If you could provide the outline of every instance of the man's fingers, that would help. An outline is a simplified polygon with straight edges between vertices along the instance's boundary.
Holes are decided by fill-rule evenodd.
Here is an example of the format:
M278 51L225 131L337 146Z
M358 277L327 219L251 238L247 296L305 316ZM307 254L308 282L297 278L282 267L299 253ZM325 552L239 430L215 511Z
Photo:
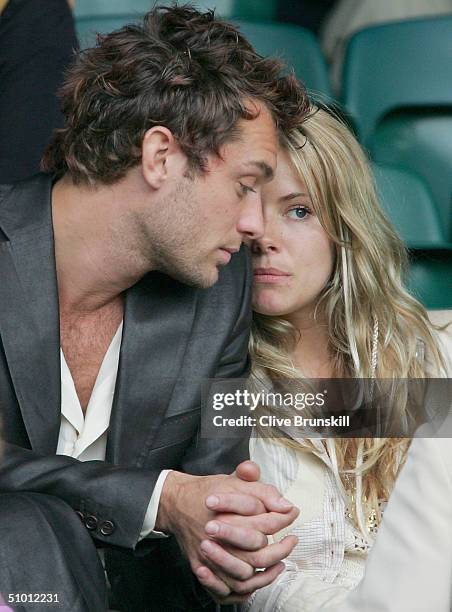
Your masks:
M222 578L228 583L230 578L237 579L243 581L253 577L256 568L268 568L278 563L286 558L292 551L298 542L298 538L294 535L290 535L278 542L267 546L255 552L245 552L237 549L227 550L213 540L204 540L200 547L202 552L211 564L212 562L220 571L220 575L227 574Z
M232 593L230 589L222 581L217 578L211 569L205 566L200 566L195 572L199 581L218 603L224 604L245 603L253 593L250 592L240 595L236 593ZM231 595L223 595L219 593L225 593L227 590Z
M270 512L258 515L242 516L231 514L220 514L216 516L214 520L209 523L216 523L227 524L235 528L245 528L254 531L258 531L267 535L273 535L282 529L291 525L298 516L300 512L298 508L294 507L289 513L280 513ZM208 531L209 535L216 537L215 534Z
M250 552L237 551L237 557L253 568L266 568L272 566L288 557L298 542L298 538L292 534L284 538L279 542L269 545L258 551ZM235 556L236 551L229 551Z
M225 598L231 593L231 589L212 572L208 567L204 566L199 566L195 571L196 576L201 584L208 590L211 592L214 597L219 598Z
M272 485L268 485L260 482L244 482L239 480L237 484L244 493L255 496L264 504L267 511L272 511L285 513L290 511L295 506L290 501L281 496L281 495L277 488Z
M200 546L202 552L211 564L212 563L219 568L222 574L226 574L228 577L243 581L249 579L254 575L255 569L254 567L225 550L222 546L212 540L204 540Z
M273 535L282 529L291 525L301 512L297 507L293 507L289 513L284 514L277 512L270 512L257 516L248 517L247 521L250 526L268 535Z
M260 500L253 496L239 493L220 493L215 495L210 495L206 500L206 505L211 511L226 513L232 513L244 516L250 516L265 513L266 509L264 505Z
M206 534L220 541L243 550L253 551L258 550L267 545L267 537L259 530L233 525L215 520L207 523L205 528ZM241 517L243 523L244 517Z
M262 571L256 572L253 577L245 581L229 580L228 581L229 588L235 593L242 595L252 592L260 588L262 588L272 583L285 568L284 562L279 562L279 563Z
M267 535L272 535L292 524L300 512L297 508L293 508L290 513L286 514L276 513L271 512L255 516L221 515L215 520L210 521L205 525L205 533L216 540L245 551L255 551L263 548L268 545Z
M242 480L250 482L258 481L260 477L260 469L258 465L254 461L248 460L239 464L234 472L236 476Z

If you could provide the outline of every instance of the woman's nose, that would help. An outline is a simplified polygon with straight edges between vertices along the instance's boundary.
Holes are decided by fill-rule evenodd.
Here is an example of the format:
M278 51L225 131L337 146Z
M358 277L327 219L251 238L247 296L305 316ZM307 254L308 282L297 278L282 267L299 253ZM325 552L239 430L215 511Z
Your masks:
M258 255L276 251L277 249L275 242L269 234L263 233L265 235L258 239L253 240L251 244L251 249L252 253Z

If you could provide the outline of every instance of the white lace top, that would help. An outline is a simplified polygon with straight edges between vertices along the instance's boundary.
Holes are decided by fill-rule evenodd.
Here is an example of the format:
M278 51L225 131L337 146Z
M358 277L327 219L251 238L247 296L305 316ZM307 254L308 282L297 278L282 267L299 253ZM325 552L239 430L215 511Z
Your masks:
M261 480L274 485L301 510L299 517L291 526L273 537L278 540L291 533L299 537L299 542L286 561L286 569L273 584L257 591L243 608L247 612L319 612L326 605L339 605L362 578L368 553L372 547L375 528L366 537L354 525L336 481L333 464L321 440L312 440L316 447L316 454L309 452L299 452L270 439L252 437L250 441L250 456L261 467ZM447 330L436 334L436 338L446 363L445 371L438 375L452 378L452 325ZM436 322L443 324L452 320L452 311L440 312L442 318L435 316ZM423 351L417 358L424 360Z
M299 537L299 542L286 560L286 570L275 583L257 592L246 609L252 612L276 612L278 608L277 599L284 583L303 578L311 600L312 581L316 584L317 593L319 581L324 582L326 591L332 584L344 587L344 593L355 587L363 576L366 558L372 544L372 535L366 537L354 526L342 495L337 485L328 454L320 441L314 441L318 450L316 456L311 452L298 452L275 441L258 437L250 440L250 456L261 466L261 480L274 485L289 499L300 508L300 515L292 525L273 537L278 541L290 533Z

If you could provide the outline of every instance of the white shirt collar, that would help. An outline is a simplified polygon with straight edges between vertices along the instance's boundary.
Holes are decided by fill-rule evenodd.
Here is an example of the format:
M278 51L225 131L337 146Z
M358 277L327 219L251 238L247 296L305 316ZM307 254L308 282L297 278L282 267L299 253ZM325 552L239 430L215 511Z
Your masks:
M107 431L109 425L113 399L117 375L122 334L123 322L121 322L102 361L86 411L84 416L76 391L72 376L61 348L61 414L76 432L72 456L78 458L84 451Z

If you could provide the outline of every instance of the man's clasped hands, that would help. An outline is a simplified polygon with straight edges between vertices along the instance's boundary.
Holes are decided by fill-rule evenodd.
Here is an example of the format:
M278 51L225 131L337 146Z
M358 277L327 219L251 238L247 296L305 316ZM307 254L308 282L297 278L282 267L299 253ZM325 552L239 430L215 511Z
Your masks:
M282 496L275 487L259 482L260 470L255 462L243 461L232 475L195 476L174 471L169 473L166 479L160 500L156 529L173 534L189 559L192 570L202 585L222 604L245 602L254 591L271 583L284 569L283 559L287 557L297 543L297 537L292 535L285 537L278 542L269 543L268 537L289 526L298 516L300 510Z

